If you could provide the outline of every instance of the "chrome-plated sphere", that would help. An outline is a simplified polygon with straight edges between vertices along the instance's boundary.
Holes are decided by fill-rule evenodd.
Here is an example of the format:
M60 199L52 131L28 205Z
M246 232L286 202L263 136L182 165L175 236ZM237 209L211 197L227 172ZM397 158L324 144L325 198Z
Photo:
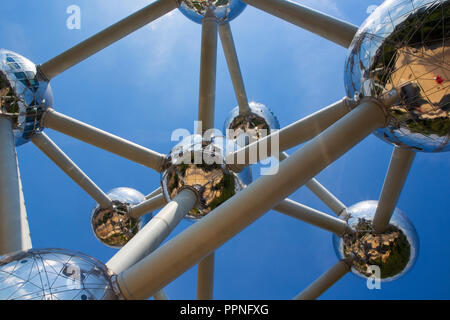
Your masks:
M116 300L120 297L114 290L111 280L111 275L105 265L95 259L83 254L67 250L55 249L33 249L29 251L0 256L0 300Z
M173 199L179 192L185 188L189 188L197 193L198 197L197 205L190 211L186 218L194 220L200 219L224 202L230 198L243 188L243 184L235 173L227 169L224 163L224 148L226 145L222 139L213 137L209 140L205 140L199 135L192 135L184 139L174 147L168 157L166 167L161 176L161 183L165 197L169 201Z
M281 128L278 120L272 111L268 107L263 104L255 102L249 102L250 112L244 114L240 114L239 107L234 108L230 113L224 124L224 132L229 140L238 140L239 145L250 143L260 139L270 134L272 130L277 130ZM243 138L248 137L248 141L243 144Z
M381 97L395 88L400 96L397 102L389 109L390 121L387 127L376 131L377 136L391 143L418 151L429 152L449 151L450 125L450 96L448 88L450 77L449 65L450 61L450 35L447 31L450 23L450 0L414 0L410 1L398 0L388 0L378 7L361 26L350 47L345 69L345 82L348 97L361 96Z
M145 200L145 196L138 191L130 188L121 187L111 190L108 194L114 205L112 208L101 209L98 205L92 210L91 223L92 229L97 239L104 244L110 247L117 248L121 248L139 232L143 224L141 218L134 218L130 216L129 211L130 206L137 204Z
M416 230L410 221L404 213L398 209L396 209L385 232L381 234L376 233L372 227L372 223L378 203L377 201L362 201L348 208L348 216L343 218L346 219L353 232L345 235L341 238L333 234L333 243L337 255L340 259L352 255L354 256L352 272L362 277L369 277L373 275L369 266L378 266L380 269L382 281L391 281L400 277L409 271L417 259L419 247L419 242Z
M223 23L228 22L239 16L246 6L247 5L240 0L180 0L180 5L179 10L187 17L191 20L197 23L202 23L204 17L206 13L208 8L210 9L217 19L219 23Z
M16 53L4 49L0 49L0 114L8 116L12 119L16 146L25 144L35 132L42 130L41 119L44 111L48 108L53 106L53 97L50 85L37 71L36 65L26 58Z

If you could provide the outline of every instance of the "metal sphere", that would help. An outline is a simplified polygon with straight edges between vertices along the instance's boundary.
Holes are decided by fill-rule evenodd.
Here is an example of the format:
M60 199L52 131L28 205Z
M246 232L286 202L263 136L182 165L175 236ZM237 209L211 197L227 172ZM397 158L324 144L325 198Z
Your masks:
M397 0L388 0L376 9L360 28L350 47L345 69L345 83L348 96L352 98L356 95L362 97L366 96L379 98L395 88L399 94L399 99L390 109L390 122L387 127L376 131L377 136L391 143L418 151L429 152L449 151L450 125L450 94L448 93L450 53L450 36L447 31L450 21L450 0L415 0L411 1Z
M198 134L187 137L174 147L169 155L166 167L161 176L161 183L165 197L169 201L173 199L179 192L185 188L189 188L197 193L198 197L198 203L188 214L186 218L193 220L197 220L203 217L224 202L233 196L243 188L243 184L235 173L227 169L224 163L224 147L227 144L222 139L214 137L207 140Z
M369 277L373 275L368 267L374 265L380 267L381 281L391 281L400 277L409 271L417 259L419 247L419 242L416 230L410 221L404 213L398 209L395 209L389 225L384 233L380 234L375 233L372 223L378 203L377 201L362 201L348 208L347 220L354 233L345 235L341 238L333 234L333 242L336 254L340 259L352 255L355 257L353 263L352 272L361 277Z
M228 139L234 140L238 139L238 144L243 144L241 139L244 135L250 140L245 143L250 143L270 134L272 130L277 130L281 128L278 120L271 110L263 104L255 102L250 102L249 105L251 111L248 113L240 114L239 107L234 108L230 113L224 124L224 131Z
M112 209L108 208L104 209L97 205L92 211L91 224L94 234L99 241L108 246L114 248L121 248L139 232L143 225L142 218L134 218L130 216L129 211L130 205L135 205L145 200L145 196L138 191L130 188L121 187L111 190L108 194L114 205Z
M201 24L204 17L208 8L210 9L217 19L219 23L223 23L228 22L239 16L246 6L247 5L240 0L180 0L180 5L179 9L186 17L195 22Z
M0 256L0 300L117 300L120 296L114 291L110 273L104 264L86 255L68 250L52 249L45 249L39 250L33 249L29 251Z
M53 97L51 88L49 82L42 77L37 70L36 65L26 58L16 53L4 49L0 49L0 113L8 116L12 119L16 146L25 144L35 132L42 130L41 119L44 111L48 108L53 106Z

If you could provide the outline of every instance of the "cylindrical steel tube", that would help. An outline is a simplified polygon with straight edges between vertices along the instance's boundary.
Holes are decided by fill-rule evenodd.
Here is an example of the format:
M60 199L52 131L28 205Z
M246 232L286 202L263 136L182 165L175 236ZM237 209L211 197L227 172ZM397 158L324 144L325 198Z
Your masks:
M217 20L213 13L208 10L202 22L202 35L201 54L200 77L199 102L199 111L198 120L201 121L202 131L197 133L201 134L210 129L214 128L215 101L216 81L217 53Z
M307 30L344 47L348 48L352 41L358 30L357 26L341 20L294 2L285 0L244 0L242 1L257 8Z
M39 66L40 72L49 80L112 44L160 17L176 8L178 5L177 0L158 0L126 18L102 31L43 64Z
M167 237L170 233L179 223L189 211L193 208L197 201L197 196L191 189L184 189L155 216L150 220L144 228L140 231L118 252L105 264L115 273L119 273L130 267L156 249Z
M101 208L109 208L113 206L112 200L76 165L45 133L44 132L36 133L32 138L32 142L45 154L63 171L76 183L98 203Z
M340 279L346 274L350 271L352 263L350 258L345 260L341 260L326 272L322 275L300 294L296 296L293 300L315 300Z
M10 119L5 117L0 116L0 255L11 253L17 251L23 251L31 248L31 241L25 206L23 197L14 139L12 123Z
M42 119L43 126L50 128L77 139L125 158L153 169L160 172L165 159L165 156L156 152L114 135L57 112L52 109L48 109L45 113Z
M373 226L376 232L383 233L388 225L394 211L404 185L415 157L416 153L412 150L395 147L392 154L388 171L386 175L380 198L373 221Z

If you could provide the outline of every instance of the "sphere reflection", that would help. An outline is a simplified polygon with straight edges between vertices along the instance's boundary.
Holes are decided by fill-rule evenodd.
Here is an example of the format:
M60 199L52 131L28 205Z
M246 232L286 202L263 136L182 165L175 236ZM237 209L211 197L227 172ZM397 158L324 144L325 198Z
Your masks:
M450 0L437 1L433 0L416 0L412 1L396 0L388 0L376 9L360 28L351 45L345 68L345 83L348 96L352 98L356 95L363 96L381 97L395 88L400 95L398 102L390 108L390 121L388 126L375 132L377 136L393 144L420 151L429 152L449 151L450 125L450 95L447 90L449 78L450 36L447 31L450 20Z
M277 130L281 128L278 120L271 110L263 104L255 102L249 102L250 112L242 114L239 111L239 107L234 108L230 113L224 124L224 131L226 134L228 139L234 140L238 139L238 143L242 145L242 136L248 137L248 141L245 143L250 143L260 139L270 134L272 130Z
M86 255L67 250L53 249L47 249L39 250L33 249L28 251L0 257L0 300L115 300L119 298L115 292L106 266L100 262Z
M131 205L135 205L145 200L145 196L138 191L130 188L121 187L111 190L108 194L114 205L113 208L100 208L97 204L92 213L91 224L94 234L98 240L109 247L120 248L130 241L139 231L143 227L142 218L134 218L129 215L129 208Z
M48 108L53 106L53 97L50 85L37 71L36 65L26 58L16 53L4 49L0 49L0 113L9 116L12 120L16 146L24 144L28 141L35 132L42 130L41 123L41 119L44 111Z
M220 138L214 137L210 139L203 139L201 135L193 135L187 137L174 147L169 156L166 169L162 173L161 178L161 182L164 194L168 201L172 200L182 189L189 188L193 190L197 193L199 200L196 206L189 213L186 217L193 220L200 219L234 195L244 187L237 175L226 168L224 162L224 148L227 144Z
M348 223L354 232L353 234L348 234L341 238L333 234L333 243L337 255L340 259L353 255L355 258L353 263L352 272L362 277L369 277L373 275L370 266L377 266L380 268L382 281L391 281L400 277L409 271L416 261L419 247L419 243L416 230L405 214L398 209L395 210L388 227L384 233L380 234L375 233L372 226L372 222L378 203L377 201L365 201L356 204L348 208Z
M218 20L219 23L223 23L228 22L232 20L238 16L245 8L247 5L240 0L181 0L181 3L179 9L183 14L191 20L197 23L201 23L205 15L208 8L210 9Z

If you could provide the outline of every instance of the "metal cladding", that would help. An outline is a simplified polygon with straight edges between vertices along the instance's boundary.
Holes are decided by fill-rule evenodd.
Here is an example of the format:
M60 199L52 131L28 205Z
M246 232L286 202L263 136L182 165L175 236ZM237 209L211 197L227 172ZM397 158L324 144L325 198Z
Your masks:
M450 125L450 96L448 88L450 77L449 65L450 61L450 0L391 0L385 2L373 12L360 28L351 45L345 69L345 85L349 97L360 96L381 97L395 88L401 96L390 109L390 121L387 127L376 131L377 136L393 144L418 151L429 152L449 151Z
M373 276L373 265L380 268L380 276L382 281L391 281L400 277L409 271L412 267L417 259L419 247L419 242L416 230L404 213L398 209L396 209L385 232L379 234L374 231L372 223L378 203L377 201L363 201L352 206L347 209L347 216L344 218L352 229L354 233L348 233L341 238L333 234L333 242L336 253L340 259L354 256L352 272L361 277L368 277Z
M181 3L179 9L183 14L191 20L197 23L202 23L204 17L208 9L212 12L217 19L219 23L223 23L228 22L239 16L246 6L247 5L240 0L180 0Z
M230 113L224 124L224 133L226 133L228 139L235 140L242 135L248 136L250 140L250 143L258 140L270 134L274 130L280 129L280 125L278 120L271 110L263 104L255 102L250 102L249 105L250 111L246 113L240 113L239 107L234 108Z
M168 201L172 200L183 188L189 188L193 190L197 193L199 200L197 204L189 213L186 217L193 220L200 219L241 190L243 188L243 184L235 173L227 169L224 163L223 144L218 144L215 138L208 140L203 139L201 135L193 135L187 137L174 147L170 153L166 169L162 173L161 178L161 182L164 194Z
M32 249L28 251L0 257L0 300L115 300L119 298L114 289L109 272L104 264L86 255L68 250L52 249Z
M117 248L121 248L139 232L143 225L142 218L135 218L131 217L129 211L130 205L135 205L145 200L145 196L138 191L130 188L121 187L111 190L108 194L109 198L113 201L113 208L102 208L97 205L92 212L91 221L92 230L97 239L104 244L110 247Z
M42 129L40 121L44 111L48 108L53 107L53 97L51 88L49 82L42 77L37 70L36 65L26 58L16 53L4 49L0 49L0 115L5 115L11 118L13 122L13 127L16 147L22 145L29 141L30 137L36 132Z

